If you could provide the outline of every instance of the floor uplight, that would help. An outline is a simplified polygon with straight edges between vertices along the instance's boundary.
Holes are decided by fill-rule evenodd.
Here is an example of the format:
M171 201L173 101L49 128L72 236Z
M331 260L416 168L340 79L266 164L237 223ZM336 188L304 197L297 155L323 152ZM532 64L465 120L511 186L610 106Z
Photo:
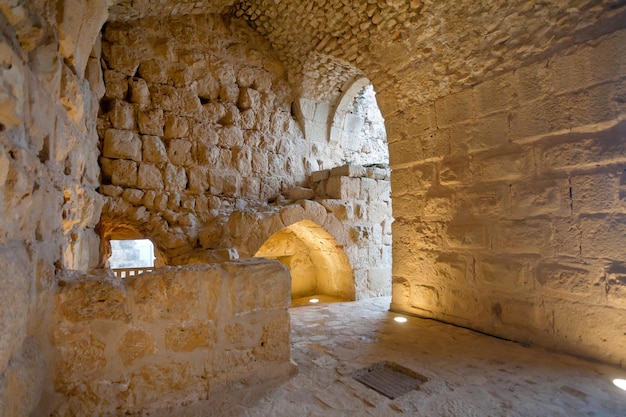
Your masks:
M399 323L403 323L407 322L407 318L398 316L399 317L395 317L394 320L395 321Z
M312 304L319 303L319 299L315 298L311 298L310 300L309 298L309 303L314 303Z
M621 389L626 391L626 379L614 379L613 381L614 385Z

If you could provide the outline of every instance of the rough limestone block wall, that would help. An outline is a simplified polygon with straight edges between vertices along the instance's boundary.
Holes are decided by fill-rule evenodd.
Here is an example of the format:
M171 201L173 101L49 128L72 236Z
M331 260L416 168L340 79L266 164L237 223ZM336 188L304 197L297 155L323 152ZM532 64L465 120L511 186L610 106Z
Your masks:
M317 201L335 216L346 232L348 238L342 245L353 269L357 299L389 295L391 276L392 254L392 219L391 192L388 168L375 166L366 167L358 165L344 165L330 170L318 171L311 175L310 182L315 191Z
M410 121L388 117L394 197L394 276L392 309L445 320L501 336L550 347L624 366L626 358L626 202L626 29L560 51L537 62L497 76L483 83L425 104L414 110Z
M114 226L116 222L132 225L148 237L171 258L197 248L208 249L225 247L215 239L214 223L223 223L233 211L265 209L295 186L305 184L308 172L319 169L320 163L335 167L339 159L328 145L305 141L290 111L292 95L282 64L273 55L268 45L241 22L228 20L218 15L163 19L145 19L129 23L109 23L104 32L103 55L106 90L98 125L101 140L103 184L99 191L108 197L103 212L103 222Z
M344 155L343 145L305 140L290 112L292 93L281 64L272 54L267 45L240 22L226 22L222 16L210 15L161 20L145 19L131 23L109 23L104 32L104 73L106 88L98 125L101 139L103 184L99 189L107 198L102 217L103 230L128 225L153 241L172 263L178 264L207 250L233 248L243 257L252 257L272 234L300 220L311 220L323 227L343 246L355 269L357 298L388 294L390 286L390 237L391 229L388 179L378 188L374 179L355 179L357 190L349 195L328 196L325 190L319 197L327 202L314 202L315 193L306 187L311 173L322 167L337 167Z
M256 259L218 264L162 268L121 281L111 277L69 273L59 284L50 331L52 380L53 389L43 399L39 415L67 416L84 415L136 415L178 404L205 399L246 384L255 384L287 376L294 370L290 357L290 323L287 309L290 304L290 276L287 269L275 261Z
M98 182L96 118L99 98L103 92L102 78L99 65L98 32L107 15L106 3L93 1L6 1L0 2L0 220L0 293L0 416L28 416L39 401L45 370L45 358L41 351L45 330L43 323L46 301L54 284L54 274L66 268L86 269L98 262L97 237L93 229L99 217L102 198L95 192Z

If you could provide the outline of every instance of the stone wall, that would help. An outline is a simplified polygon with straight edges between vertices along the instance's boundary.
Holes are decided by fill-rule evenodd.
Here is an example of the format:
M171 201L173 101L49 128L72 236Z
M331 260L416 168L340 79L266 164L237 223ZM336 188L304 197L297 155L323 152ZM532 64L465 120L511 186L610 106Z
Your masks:
M102 237L115 238L115 228L130 227L141 237L148 237L174 263L192 253L233 248L243 257L252 257L271 235L303 219L311 220L326 229L344 249L355 271L357 298L389 294L391 258L391 205L387 170L356 166L339 168L349 148L345 141L329 142L327 135L318 141L304 138L291 110L294 97L281 63L272 54L268 45L247 27L218 15L162 19L145 19L128 24L109 23L104 32L103 57L106 88L98 123L101 140L102 185L98 190L107 197L101 220ZM334 168L332 179L319 188L320 168ZM309 188L312 179L317 192Z
M89 1L74 2L53 1L0 1L0 219L0 387L0 416L28 416L39 400L44 378L46 359L40 349L47 301L54 284L54 273L67 268L86 269L98 263L98 240L93 228L98 221L103 198L95 192L99 179L97 136L95 126L99 98L103 92L99 62L98 33L107 16L105 2Z
M293 186L305 184L309 172L340 165L340 158L328 144L305 141L296 122L290 113L293 97L281 63L274 57L265 42L239 22L216 15L165 20L146 19L128 24L109 24L104 33L104 52L106 92L99 120L102 154L103 184L99 190L108 197L103 214L103 223L113 226L118 222L133 225L171 257L199 247L209 249L220 242L211 242L212 230L204 226L218 217L228 217L233 211L247 209L262 210L286 195Z
M438 318L518 340L531 341L562 350L623 365L623 305L614 294L619 293L623 255L618 248L625 246L622 228L621 154L623 107L623 48L618 40L626 17L625 4L609 0L594 1L500 2L368 1L355 5L325 0L281 2L246 0L236 5L236 15L248 20L254 29L269 40L289 69L291 81L308 94L338 94L353 73L372 80L387 129L393 175L394 217L398 218L394 232L394 308Z
M626 30L575 46L544 60L505 73L483 83L415 108L409 123L405 115L391 116L390 148L394 197L394 266L393 309L441 319L513 339L543 345L623 365L626 351L626 288L625 284L626 258L626 172Z
M247 384L255 384L286 377L296 369L290 360L290 323L287 309L290 304L290 277L288 271L276 261L260 260L248 260L220 264L162 268L121 281L105 275L96 276L67 272L60 282L49 332L51 344L50 362L52 378L37 415L65 416L86 415L134 415L211 397Z

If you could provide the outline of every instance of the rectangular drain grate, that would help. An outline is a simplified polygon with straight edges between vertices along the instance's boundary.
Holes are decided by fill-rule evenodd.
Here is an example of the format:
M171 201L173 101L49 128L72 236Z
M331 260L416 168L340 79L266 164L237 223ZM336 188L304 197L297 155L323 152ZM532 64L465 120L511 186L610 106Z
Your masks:
M351 376L356 380L391 399L394 399L403 395L412 390L418 390L421 385L429 379L426 377L394 363L386 361L383 361L366 368L357 371Z

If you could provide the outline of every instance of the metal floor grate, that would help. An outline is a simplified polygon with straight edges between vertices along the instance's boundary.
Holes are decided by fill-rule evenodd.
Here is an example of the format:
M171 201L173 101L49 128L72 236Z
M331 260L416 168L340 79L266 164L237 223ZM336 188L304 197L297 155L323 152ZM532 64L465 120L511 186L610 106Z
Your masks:
M391 362L383 361L366 368L357 371L351 376L356 380L391 399L394 399L403 395L412 390L418 390L421 384L428 380L426 377L401 366Z

